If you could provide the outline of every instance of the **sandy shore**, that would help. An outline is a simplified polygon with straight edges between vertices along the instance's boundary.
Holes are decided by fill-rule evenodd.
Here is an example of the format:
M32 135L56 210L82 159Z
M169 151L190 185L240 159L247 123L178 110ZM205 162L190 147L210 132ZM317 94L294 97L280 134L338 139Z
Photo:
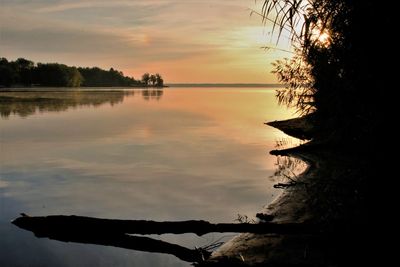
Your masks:
M219 248L203 266L337 266L348 257L348 246L357 246L358 238L350 238L347 244L340 245L348 232L354 233L353 225L359 223L357 213L361 210L360 205L363 194L359 187L361 174L359 164L355 167L352 155L347 157L315 145L311 142L305 145L290 149L270 152L273 154L294 157L305 161L308 165L306 171L296 177L294 185L285 188L282 194L272 203L264 208L261 212L276 223L311 223L320 229L320 234L277 235L273 234L240 234ZM312 130L307 121L298 119L279 122L273 122L268 124L300 138L310 137ZM295 130L289 130L292 123ZM306 134L302 130L305 126Z

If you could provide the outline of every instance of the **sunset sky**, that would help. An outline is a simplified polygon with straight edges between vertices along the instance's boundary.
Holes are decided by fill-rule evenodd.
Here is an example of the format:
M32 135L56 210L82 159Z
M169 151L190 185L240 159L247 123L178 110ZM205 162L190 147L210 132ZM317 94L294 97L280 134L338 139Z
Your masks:
M145 72L160 73L168 83L205 83L209 82L220 83L276 83L275 77L271 73L271 62L284 57L290 57L289 53L274 51L265 51L259 47L276 44L270 35L270 26L264 27L259 16L250 14L252 9L259 11L262 1L246 0L127 0L123 1L97 0L0 0L0 57L5 57L12 61L21 56L36 62L58 62L78 66L97 66L107 69L113 67L124 72L124 74L138 78ZM288 49L289 45L287 41L282 41L281 48Z

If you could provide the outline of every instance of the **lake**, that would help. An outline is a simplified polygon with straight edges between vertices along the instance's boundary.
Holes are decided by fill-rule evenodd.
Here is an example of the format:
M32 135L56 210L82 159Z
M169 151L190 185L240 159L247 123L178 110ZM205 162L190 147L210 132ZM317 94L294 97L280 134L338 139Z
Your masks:
M278 178L272 177L277 169L277 158L268 154L277 144L296 142L277 130L263 124L267 121L286 119L295 116L293 111L277 105L274 88L168 88L160 90L75 90L36 92L0 92L0 266L191 266L171 255L142 252L112 247L63 242L42 238L37 238L30 232L18 228L9 222L22 212L34 216L42 216L54 214L77 215L119 219L178 220L201 219L213 222L234 222L239 214L254 218L255 214L272 201L281 191L272 187ZM151 236L191 248L208 245L221 239L228 240L233 234L208 234L202 237L191 234Z

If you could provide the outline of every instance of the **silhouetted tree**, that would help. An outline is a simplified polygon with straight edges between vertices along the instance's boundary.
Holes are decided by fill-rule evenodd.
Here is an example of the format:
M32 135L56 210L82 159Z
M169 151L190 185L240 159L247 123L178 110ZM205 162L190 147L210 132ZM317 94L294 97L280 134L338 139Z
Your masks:
M155 75L153 74L151 74L149 79L152 86L155 86L156 84L157 79Z
M15 81L16 72L13 70L11 65L6 58L0 58L0 86L2 86L7 87L12 85Z
M15 62L17 70L18 77L19 81L22 85L29 86L32 84L32 74L34 66L34 62L31 61L23 58L18 58Z
M136 86L140 84L136 81L132 78L124 76L122 72L112 68L108 71L101 69L97 67L91 68L78 68L79 72L82 74L84 81L82 85L83 86L95 87L96 86Z
M71 87L75 87L80 86L82 81L82 77L79 71L74 67L69 67L63 64L54 63L50 63L44 64L39 62L37 66L34 70L34 79L35 83L42 86Z
M377 110L372 108L376 103L376 94L373 89L381 87L380 82L375 77L385 77L385 69L371 66L382 66L381 62L387 58L379 55L385 50L382 45L371 41L370 37L372 33L388 31L386 27L379 25L391 25L390 19L383 5L377 5L373 0L359 1L337 0L265 0L261 13L265 22L272 22L274 31L278 37L289 34L294 46L295 56L291 59L279 61L275 64L275 71L280 81L286 84L286 88L277 92L279 101L290 106L296 106L301 113L312 113L317 127L321 135L331 140L341 140L345 138L352 141L366 140L376 128ZM364 24L374 18L374 22ZM379 48L379 53L374 52Z
M164 81L160 74L158 73L155 74L156 82L156 86L159 87L163 87L164 85Z
M148 86L150 81L150 75L149 73L145 73L142 75L142 79L141 80L144 85Z
M69 76L67 86L68 87L79 87L83 81L83 78L81 74L76 67L70 67L68 68Z

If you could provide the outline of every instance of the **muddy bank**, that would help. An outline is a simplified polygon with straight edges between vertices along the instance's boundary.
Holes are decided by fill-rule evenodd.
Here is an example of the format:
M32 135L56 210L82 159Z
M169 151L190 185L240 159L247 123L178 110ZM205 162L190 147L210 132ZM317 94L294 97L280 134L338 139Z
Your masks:
M225 244L212 254L211 258L201 266L344 266L352 262L361 262L356 258L364 251L362 222L365 218L365 188L368 166L368 162L349 154L344 154L311 141L304 145L287 150L271 151L271 154L288 156L300 159L308 163L308 168L285 188L282 194L272 203L261 210L264 217L275 223L309 223L317 225L321 232L311 235L306 233L298 235L258 234L240 234ZM295 119L279 122L268 123L268 124L300 138L311 137L312 130L306 119ZM306 131L301 131L304 125ZM291 125L295 130L291 131Z
M309 116L279 121L266 122L265 124L273 127L276 128L289 135L302 140L310 140L313 136L315 132L315 130L313 126L313 117L309 115Z

